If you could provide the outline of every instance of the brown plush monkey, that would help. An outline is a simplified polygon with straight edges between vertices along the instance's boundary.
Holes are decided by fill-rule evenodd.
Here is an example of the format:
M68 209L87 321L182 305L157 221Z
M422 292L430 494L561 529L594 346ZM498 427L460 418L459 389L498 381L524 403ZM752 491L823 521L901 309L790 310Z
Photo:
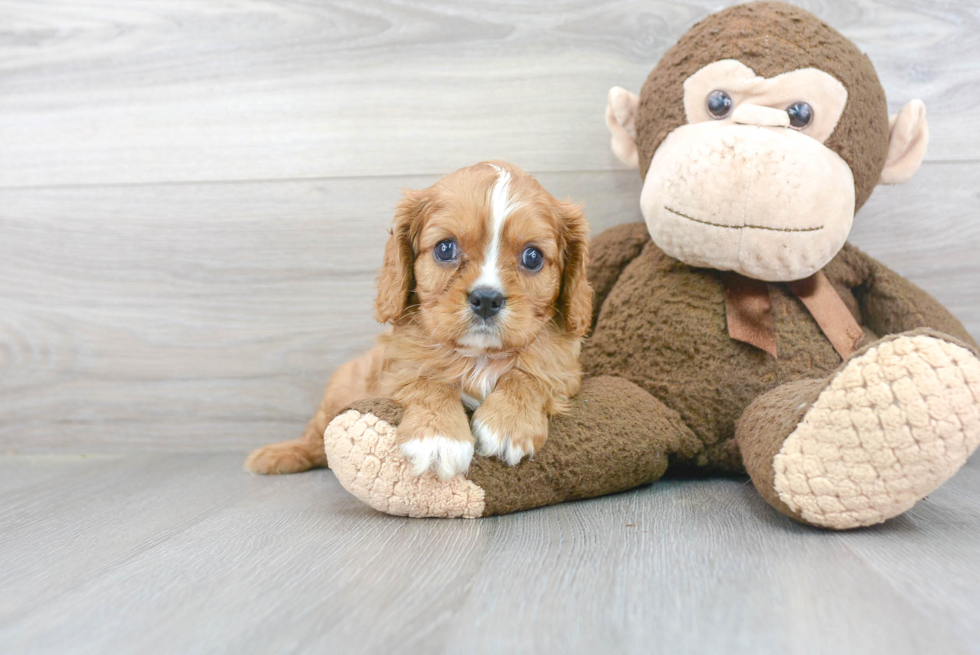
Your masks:
M639 97L615 87L606 113L615 153L645 177L640 206L647 223L613 227L593 240L590 279L596 292L594 330L582 356L588 380L570 413L552 421L549 441L534 460L510 468L495 459L476 459L468 475L445 482L411 475L391 445L401 410L388 400L365 400L339 415L325 431L328 462L347 489L381 511L412 516L485 516L618 491L656 480L668 470L749 474L763 497L782 513L812 525L841 529L874 524L904 512L954 474L980 442L980 364L972 337L935 299L845 242L855 214L877 184L909 180L925 154L927 130L922 102L914 101L889 119L883 91L870 61L846 38L805 11L779 2L736 6L708 17L683 36L651 73Z

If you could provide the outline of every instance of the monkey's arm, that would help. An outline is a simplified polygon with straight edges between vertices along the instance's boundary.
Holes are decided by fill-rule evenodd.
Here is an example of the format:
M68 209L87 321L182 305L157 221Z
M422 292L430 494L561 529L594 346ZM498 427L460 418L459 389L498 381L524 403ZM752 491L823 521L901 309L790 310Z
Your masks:
M639 255L645 245L651 240L645 223L635 222L611 227L591 239L590 248L590 263L588 269L588 278L594 292L593 315L592 327L594 328L604 301L626 266Z
M571 400L569 412L552 418L548 428L549 440L533 458L513 467L495 457L475 457L467 474L440 481L434 476L413 477L397 450L395 434L405 418L400 406L387 398L356 401L348 411L342 411L327 429L324 438L326 452L337 479L350 493L376 509L394 515L459 517L489 516L619 492L652 482L663 475L671 458L693 459L704 446L675 410L669 408L646 391L622 378L601 376L584 381L580 394Z
M862 271L863 282L852 290L859 302L862 316L867 326L880 336L905 332L920 328L929 328L954 337L976 349L977 344L964 327L941 303L920 288L856 248L849 247L852 260Z

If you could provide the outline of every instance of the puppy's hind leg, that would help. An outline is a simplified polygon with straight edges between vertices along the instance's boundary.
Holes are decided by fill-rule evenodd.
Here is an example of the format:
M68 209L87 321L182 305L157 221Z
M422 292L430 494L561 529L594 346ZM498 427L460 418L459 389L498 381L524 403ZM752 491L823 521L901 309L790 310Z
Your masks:
M245 462L245 469L250 472L260 474L281 474L296 473L327 466L327 460L322 448L322 434L317 432L318 427L329 422L323 409L324 403L308 423L303 434L299 439L270 444L251 452Z
M377 346L365 354L341 365L330 378L318 409L307 425L301 437L297 439L268 445L251 452L245 462L245 470L260 474L282 474L295 473L328 466L323 444L323 435L327 425L342 408L356 400L379 395L378 381L381 371L383 352L382 346Z

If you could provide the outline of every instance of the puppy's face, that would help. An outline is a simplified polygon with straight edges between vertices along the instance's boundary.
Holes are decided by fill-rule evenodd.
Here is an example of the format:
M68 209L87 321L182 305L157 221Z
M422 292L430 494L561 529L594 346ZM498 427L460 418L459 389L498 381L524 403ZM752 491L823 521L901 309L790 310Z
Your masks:
M553 319L563 329L582 337L591 325L591 290L584 276L587 263L587 225L578 207L556 200L526 173L505 163L482 163L453 173L428 189L408 193L399 205L379 282L377 313L381 322L396 322L416 312L419 323L440 343L481 351L519 349L531 342L542 328Z

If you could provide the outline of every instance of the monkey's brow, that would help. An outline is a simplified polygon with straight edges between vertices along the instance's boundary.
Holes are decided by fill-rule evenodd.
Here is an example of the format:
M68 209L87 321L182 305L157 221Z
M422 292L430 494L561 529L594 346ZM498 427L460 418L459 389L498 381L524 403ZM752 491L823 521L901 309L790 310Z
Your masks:
M743 225L729 225L716 223L692 217L675 210L664 205L664 209L679 216L697 223L728 229L741 229L745 228L765 230L781 232L809 232L821 230L823 226L800 228L782 228L749 224Z

